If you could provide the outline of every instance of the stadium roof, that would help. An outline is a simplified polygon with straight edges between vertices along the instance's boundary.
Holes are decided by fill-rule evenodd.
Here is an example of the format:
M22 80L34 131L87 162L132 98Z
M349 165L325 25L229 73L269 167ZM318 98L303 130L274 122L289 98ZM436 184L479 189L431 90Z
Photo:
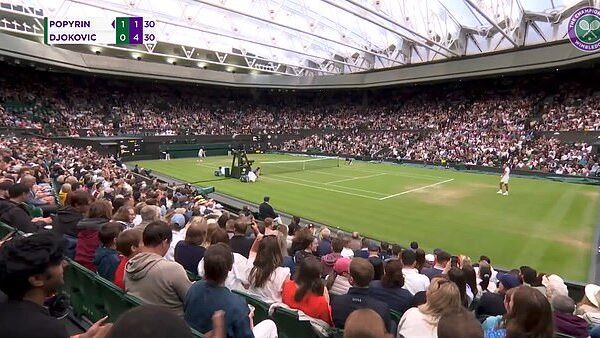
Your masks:
M151 17L157 20L158 43L144 48L103 46L109 48L130 50L138 55L156 54L173 63L179 58L195 61L199 66L222 65L222 69L232 71L271 73L296 76L311 76L359 72L477 54L561 40L567 37L567 19L575 9L594 4L592 0L308 0L45 0L9 1L12 6L20 5L43 9L43 15L22 11L34 19L44 16L63 17L112 17L125 15ZM9 30L1 14L11 11L4 5L0 8L0 30Z

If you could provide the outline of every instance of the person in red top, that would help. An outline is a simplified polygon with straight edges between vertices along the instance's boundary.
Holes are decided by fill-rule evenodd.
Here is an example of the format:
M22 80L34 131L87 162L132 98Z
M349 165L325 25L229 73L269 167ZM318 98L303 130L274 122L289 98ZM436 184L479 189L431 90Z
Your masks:
M282 298L283 302L291 308L299 310L311 317L322 320L331 325L333 325L331 314L331 308L329 304L329 295L320 276L321 272L321 264L319 260L313 256L307 256L299 265L296 271L294 280L289 280L284 283L283 287Z
M125 291L124 278L125 268L129 259L138 253L143 245L142 236L142 229L129 229L121 232L117 238L116 243L116 248L120 253L119 257L120 261L114 275L114 284Z

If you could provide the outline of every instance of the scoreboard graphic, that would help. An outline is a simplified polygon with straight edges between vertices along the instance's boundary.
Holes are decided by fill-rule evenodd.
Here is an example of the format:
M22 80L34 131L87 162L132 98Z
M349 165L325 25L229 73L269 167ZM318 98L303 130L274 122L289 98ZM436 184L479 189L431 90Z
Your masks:
M156 21L150 18L138 17L94 18L58 18L44 17L44 43L49 45L56 44L96 44L137 45L152 43L156 43L157 38L156 29Z

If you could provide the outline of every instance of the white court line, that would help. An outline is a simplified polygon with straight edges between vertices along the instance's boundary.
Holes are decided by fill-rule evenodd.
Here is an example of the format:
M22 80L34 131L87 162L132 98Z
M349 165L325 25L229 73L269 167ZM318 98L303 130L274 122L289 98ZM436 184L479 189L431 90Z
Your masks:
M296 182L285 180L277 179L272 177L262 176L260 178L278 181L291 184L294 184L307 187L323 190L332 192L336 192L349 195L366 198L376 200L381 200L378 198L360 194L352 193L350 192L333 189L312 185Z
M439 182L425 186L413 189L408 190L403 192L391 195L381 198L377 199L380 200L384 200L402 195L412 192L422 190L428 188L446 183L455 180L453 179L449 179L444 181Z
M380 201L406 194L412 192L422 190L431 187L443 184L454 180L455 179L450 179L439 182L429 185L401 192L396 194L390 195L380 198L373 197L360 194L323 187L314 185L315 184L325 184L325 183L306 180L292 177L288 177L280 176L286 178L301 181L312 183L313 184L307 184L285 180L277 179L272 177L266 176L261 175L261 179L269 179L286 183L294 184L332 192L336 192L349 195L371 199L378 200ZM352 190L365 192L380 195L385 195L382 193L376 192L355 188L340 186L329 184L330 186L342 188ZM361 170L368 172L375 172L381 175L386 174L395 174L393 173L383 173L371 170ZM212 168L212 166L200 164L200 166L208 167ZM404 175L394 175L399 176L410 177Z
M349 187L332 184L330 184L330 186L347 189L351 190L364 192L379 195L385 196L388 194L362 189ZM315 184L322 185L326 184L323 182L314 181L303 179L297 178L295 177L283 176L279 174L275 176L277 176L281 178L289 179L299 181ZM260 176L263 177L265 176Z
M321 169L331 169L329 168L318 168L320 169L308 170L303 170L300 172L305 172L307 171L311 173L312 174L318 174L331 176L340 177L352 178L355 176L349 176L332 173L325 172L318 170ZM334 168L336 167L331 167Z
M416 174L404 174L400 172L394 172L384 171L384 173L391 175L400 177L415 178L420 179L435 180L444 179L444 177L432 176L428 175ZM382 171L373 170L365 169L356 169L348 167L344 167L340 166L339 168L342 169L355 171L367 173L382 173Z
M324 184L329 185L334 184L332 183L337 183L355 180L362 179L364 179L386 175L386 173L378 173L380 174L375 174L366 176L362 176L337 180L324 183Z

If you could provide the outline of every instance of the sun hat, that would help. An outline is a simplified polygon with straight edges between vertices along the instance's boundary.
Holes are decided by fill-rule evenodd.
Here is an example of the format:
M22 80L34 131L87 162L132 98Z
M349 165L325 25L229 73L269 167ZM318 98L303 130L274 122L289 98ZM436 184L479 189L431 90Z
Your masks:
M593 284L589 284L585 286L585 295L592 304L597 307L600 307L599 294L600 290L600 286Z

